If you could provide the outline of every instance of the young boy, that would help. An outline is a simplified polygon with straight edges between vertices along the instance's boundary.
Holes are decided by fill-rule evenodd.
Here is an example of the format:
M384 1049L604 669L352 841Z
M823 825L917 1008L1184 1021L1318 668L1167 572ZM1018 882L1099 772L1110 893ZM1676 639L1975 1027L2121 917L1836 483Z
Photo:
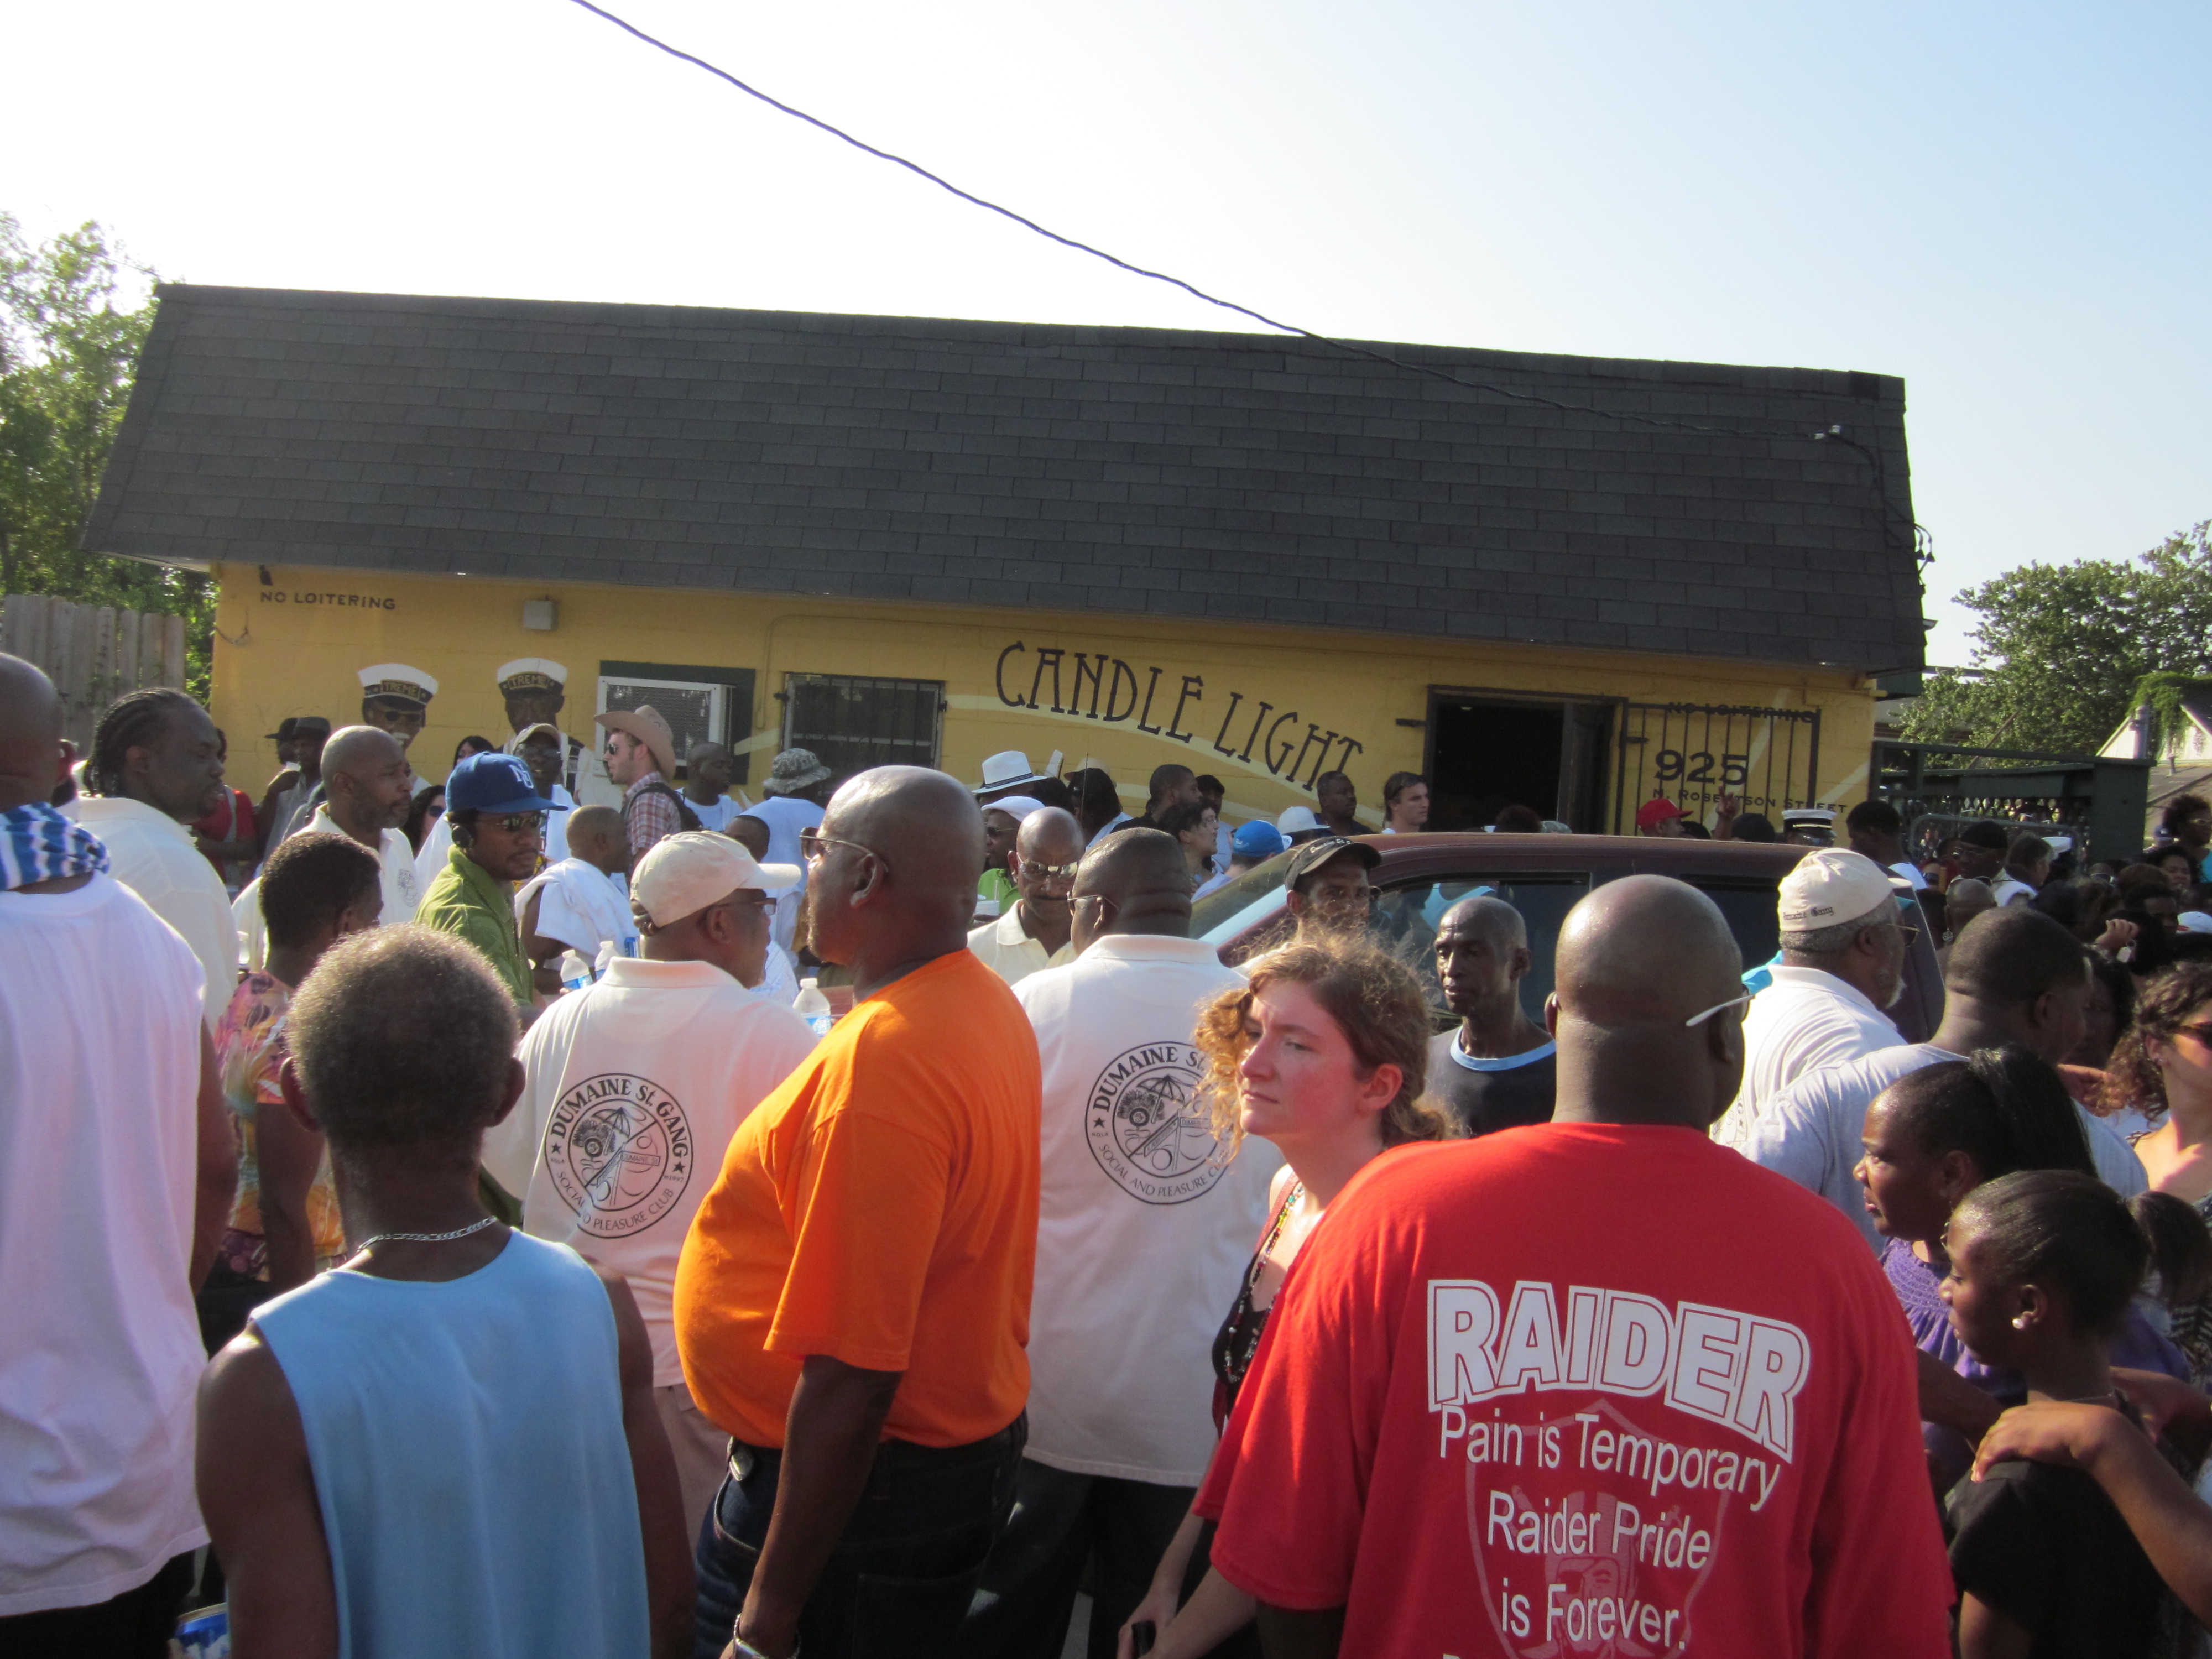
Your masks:
M475 1176L483 1132L512 1109L522 1084L512 999L473 949L457 939L406 924L379 928L333 947L293 998L282 1085L286 1106L327 1139L352 1256L338 1268L258 1309L246 1331L211 1361L199 1391L198 1486L201 1509L227 1573L234 1654L384 1656L449 1652L489 1659L561 1653L682 1655L689 1650L694 1585L672 1459L653 1401L651 1346L622 1277L597 1273L570 1249L510 1231L481 1208Z

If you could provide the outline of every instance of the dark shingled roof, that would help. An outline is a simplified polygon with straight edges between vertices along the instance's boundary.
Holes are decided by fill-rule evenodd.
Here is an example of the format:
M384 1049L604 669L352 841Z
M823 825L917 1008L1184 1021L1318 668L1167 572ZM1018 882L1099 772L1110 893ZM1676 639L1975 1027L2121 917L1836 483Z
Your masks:
M1028 607L1296 624L1887 669L1920 665L1923 639L1899 380L1856 373L1601 360L1394 344L1392 355L1576 406L1562 412L1279 337L658 307L167 286L84 544L166 562L230 561ZM1807 434L1835 423L1882 459L1887 510L1869 459ZM1774 435L1706 435L1616 418L1637 414Z

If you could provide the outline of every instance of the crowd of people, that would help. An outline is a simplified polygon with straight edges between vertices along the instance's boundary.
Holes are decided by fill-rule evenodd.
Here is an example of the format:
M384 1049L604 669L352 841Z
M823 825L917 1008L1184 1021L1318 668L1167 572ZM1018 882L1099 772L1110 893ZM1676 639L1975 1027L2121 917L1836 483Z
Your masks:
M1700 1653L2148 1655L2198 1651L2212 1608L2212 1513L2193 1490L2212 1420L2212 965L2194 945L2212 809L2185 799L2142 859L2083 870L2035 829L1964 822L1916 860L1883 802L1761 833L1725 811L1710 834L1808 844L1776 890L1777 957L1750 964L1710 897L1654 874L1600 884L1546 940L1495 891L1458 896L1410 959L1377 915L1377 851L1348 778L1321 777L1309 822L1224 823L1218 781L1163 766L1135 813L1095 766L1065 779L994 755L979 787L914 766L833 774L805 749L775 756L758 803L733 797L726 749L686 755L649 707L605 714L592 805L545 665L513 664L509 739L471 739L435 787L409 762L414 671L380 665L356 726L288 720L286 769L255 804L224 784L222 734L182 692L125 698L78 763L43 674L0 659L0 1226L13 1314L0 1353L0 1653L155 1656L217 1631L234 1655L1057 1655ZM1283 853L1284 928L1233 967L1193 930L1193 903ZM1890 1018L1924 931L1941 941L1942 1016L1927 1042L1907 1043ZM1401 773L1385 786L1386 834L1426 829L1427 781ZM1523 994L1540 951L1555 988L1537 1007ZM1501 833L1553 828L1509 807Z

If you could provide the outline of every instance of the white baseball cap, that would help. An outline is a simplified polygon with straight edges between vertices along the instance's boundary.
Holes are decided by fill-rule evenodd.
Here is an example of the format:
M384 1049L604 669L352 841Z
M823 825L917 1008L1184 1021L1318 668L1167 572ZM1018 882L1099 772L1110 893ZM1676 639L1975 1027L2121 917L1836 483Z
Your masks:
M1294 805L1279 814L1275 823L1277 830L1285 836L1322 828L1322 822L1311 808L1302 805Z
M1012 817L1018 823L1034 812L1043 810L1044 803L1033 797L1024 795L1007 795L983 804L982 811L999 811Z
M2212 915L2202 911L2192 911L2180 913L2176 919L2180 932L2193 934L2212 934Z
M1893 878L1870 859L1846 849L1824 847L1808 853L1779 883L1777 915L1784 933L1810 933L1850 921L1872 912L1909 885Z
M640 860L629 882L633 913L652 930L668 926L723 900L739 889L774 890L796 884L801 873L795 866L759 864L742 844L719 832L680 831L659 841Z

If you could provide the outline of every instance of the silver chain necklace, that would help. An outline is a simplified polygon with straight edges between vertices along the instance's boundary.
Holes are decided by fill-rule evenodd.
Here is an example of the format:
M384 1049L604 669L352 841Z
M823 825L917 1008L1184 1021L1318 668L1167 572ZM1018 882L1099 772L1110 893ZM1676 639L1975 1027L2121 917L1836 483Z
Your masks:
M420 1242L428 1243L447 1242L467 1237L496 1224L497 1217L486 1215L472 1224L450 1231L437 1233L393 1231L372 1236L356 1247L356 1254L367 1251L376 1244L386 1242Z

